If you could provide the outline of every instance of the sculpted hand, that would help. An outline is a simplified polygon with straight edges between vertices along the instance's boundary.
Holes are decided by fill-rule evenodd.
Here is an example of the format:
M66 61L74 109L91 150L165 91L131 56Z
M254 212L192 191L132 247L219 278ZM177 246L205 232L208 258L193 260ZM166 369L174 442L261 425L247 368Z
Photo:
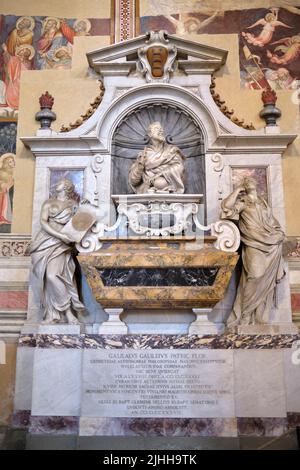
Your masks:
M140 156L137 162L139 169L143 170L145 165L145 158L143 154L142 156Z
M69 237L65 234L60 233L58 238L60 238L64 243L69 244L73 242Z

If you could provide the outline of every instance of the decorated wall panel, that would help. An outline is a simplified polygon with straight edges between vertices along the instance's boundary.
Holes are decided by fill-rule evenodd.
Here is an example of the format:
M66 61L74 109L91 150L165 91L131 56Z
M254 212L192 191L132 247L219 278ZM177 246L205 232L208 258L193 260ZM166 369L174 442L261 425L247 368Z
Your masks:
M257 193L267 201L269 200L268 194L267 167L231 167L232 187L233 190L239 186L243 184L243 179L246 177L250 177L255 179L257 183Z
M75 18L71 19L40 16L28 16L0 15L0 41L1 45L0 56L0 116L16 116L19 105L19 90L22 71L47 69L58 70L70 69L72 62L72 49L75 37L101 35L106 36L110 34L110 19Z
M0 123L0 233L9 233L11 229L13 206L14 180L15 157L16 147L17 124L15 121L3 120Z
M269 84L276 89L297 89L300 76L300 2L266 2L258 1L246 2L217 1L203 2L173 0L161 3L156 0L149 0L141 10L141 31L145 32L152 29L165 29L170 33L187 36L194 34L224 34L237 33L239 40L239 54L241 87L251 89L263 89Z

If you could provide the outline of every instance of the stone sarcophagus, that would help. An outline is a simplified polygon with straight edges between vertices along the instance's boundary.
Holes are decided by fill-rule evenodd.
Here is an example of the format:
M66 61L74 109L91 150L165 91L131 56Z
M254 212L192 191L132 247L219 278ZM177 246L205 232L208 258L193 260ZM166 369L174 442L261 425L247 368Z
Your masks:
M108 308L116 307L134 309L156 308L161 309L169 309L212 308L223 298L239 256L233 252L227 252L218 250L212 245L215 241L215 237L205 237L203 247L199 249L195 240L181 238L164 240L160 238L154 239L132 239L106 241L100 250L86 255L80 254L78 260L86 276L95 298L103 307Z

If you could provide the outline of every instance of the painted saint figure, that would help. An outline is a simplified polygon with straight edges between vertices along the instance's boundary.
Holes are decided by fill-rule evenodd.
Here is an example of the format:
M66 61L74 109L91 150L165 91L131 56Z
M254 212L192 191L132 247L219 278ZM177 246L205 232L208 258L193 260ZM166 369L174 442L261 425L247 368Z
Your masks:
M86 36L90 35L89 31L91 30L91 22L87 19L77 19L74 23L73 28L69 26L67 22L64 20L61 21L61 30L63 34L70 44L74 44L74 37L77 36Z
M148 135L150 139L150 146L145 148L138 156L136 160L131 167L129 174L129 183L134 192L139 193L184 193L184 181L185 177L184 160L185 158L180 149L175 146L167 144L164 130L159 122L154 122L149 125L148 130Z
M18 109L19 105L19 97L21 74L23 70L32 70L32 60L34 56L35 52L34 48L30 45L26 44L21 45L16 48L15 55L11 55L8 51L6 44L3 44L2 47L4 52L3 55L4 59L5 77L5 93L6 103L10 108L14 109Z
M73 216L77 210L79 204L73 199L74 189L74 185L70 180L64 179L57 183L56 188L56 197L48 199L42 206L40 222L41 222L41 229L32 243L30 249L33 267L33 273L39 281L39 287L41 294L41 300L44 311L44 323L59 323L79 324L78 320L74 314L84 313L85 308L79 299L75 276L75 263L72 256L72 242L66 234L62 233L63 228Z
M64 37L61 31L61 23L59 19L54 17L48 17L44 19L42 26L42 34L38 41L37 46L37 63L39 68L42 69L47 68L47 64L53 59L53 56L58 48L67 44L67 40Z
M242 35L249 44L253 44L254 46L263 47L271 41L275 30L279 26L292 29L290 26L278 20L278 8L273 8L270 12L266 14L265 18L260 19L253 24L248 27L247 29L253 28L259 25L263 26L262 30L258 36L255 36L251 33L246 32L242 32Z
M71 68L72 56L72 48L67 46L60 46L54 53L51 60L46 57L46 64L47 64L45 68L54 69L61 69L65 70Z
M32 45L33 41L33 37L34 35L33 30L35 26L35 22L34 18L30 17L20 17L17 21L14 29L10 32L6 41L6 45L8 53L12 56L16 55L16 51L19 46L26 45Z
M6 153L1 156L1 160L2 164L0 170L0 225L12 223L12 194L14 183L15 154L11 153Z
M241 186L237 188L226 198L222 202L222 218L238 220L243 244L242 253L242 272L233 309L227 323L229 328L240 325L268 323L271 309L275 304L276 286L285 275L282 254L282 247L285 235L279 223L274 217L270 208L265 200L257 195L257 183L252 177L245 177Z

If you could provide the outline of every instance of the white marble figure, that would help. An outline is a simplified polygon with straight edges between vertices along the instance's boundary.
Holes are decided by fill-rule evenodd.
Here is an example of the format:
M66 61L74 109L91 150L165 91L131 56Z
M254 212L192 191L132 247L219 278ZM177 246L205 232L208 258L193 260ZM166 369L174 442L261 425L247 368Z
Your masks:
M60 232L73 216L77 210L79 204L73 199L74 189L74 185L70 180L64 179L57 183L56 188L56 197L46 200L42 207L40 221L41 225L41 229L33 241L30 247L30 251L33 267L33 273L37 278L41 295L41 301L44 311L44 323L60 323L79 324L78 320L74 314L84 313L85 308L79 299L75 278L75 263L72 256L72 240L65 234Z
M228 328L234 327L238 325L265 324L269 322L270 311L276 301L276 286L285 275L282 254L282 247L285 235L279 223L273 215L271 210L266 201L257 194L257 183L253 178L247 177L243 179L242 185L237 188L226 198L222 202L222 218L238 220L239 228L243 244L242 251L242 272L233 309L227 323Z
M165 132L162 126L159 122L154 122L149 125L148 130L148 135L150 138L150 146L144 148L144 150L138 155L137 159L133 164L129 173L129 182L131 187L135 193L184 193L184 182L185 176L184 161L185 157L177 146L166 144Z

